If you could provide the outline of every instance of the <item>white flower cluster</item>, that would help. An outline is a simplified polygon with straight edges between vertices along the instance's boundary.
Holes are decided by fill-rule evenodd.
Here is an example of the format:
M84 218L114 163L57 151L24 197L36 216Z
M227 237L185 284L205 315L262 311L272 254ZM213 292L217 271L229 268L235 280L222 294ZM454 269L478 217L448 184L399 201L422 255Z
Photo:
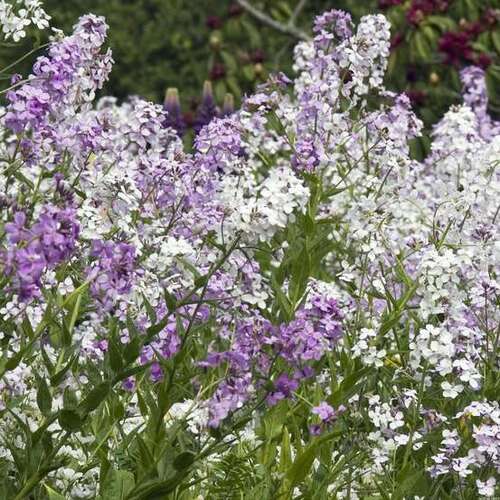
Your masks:
M372 443L372 455L375 469L379 471L383 470L384 464L390 461L396 451L399 447L406 446L412 439L412 444L413 450L418 450L422 445L422 434L416 431L411 434L407 430L403 411L405 406L391 406L388 402L383 402L378 394L368 397L368 416L376 430L368 434L368 438ZM405 400L409 403L411 398Z
M303 212L309 197L309 191L291 169L283 167L279 167L270 171L269 175L260 183L251 178L234 177L228 176L222 179L222 187L218 199L226 214L225 221L220 234L220 238L240 232L263 241L269 240L276 232L295 220L295 211Z
M49 26L50 16L44 11L41 0L0 0L0 23L1 31L5 40L11 39L15 42L17 42L26 36L26 28L31 24L42 30Z

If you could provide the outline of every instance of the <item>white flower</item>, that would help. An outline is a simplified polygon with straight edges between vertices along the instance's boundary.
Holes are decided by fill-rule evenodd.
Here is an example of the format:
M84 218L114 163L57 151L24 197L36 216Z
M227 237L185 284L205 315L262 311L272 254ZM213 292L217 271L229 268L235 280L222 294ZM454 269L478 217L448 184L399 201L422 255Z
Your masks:
M443 396L446 398L454 399L455 398L462 392L464 388L463 385L459 384L453 385L446 381L445 381L441 383L441 386L443 390Z
M41 1L37 0L14 0L7 2L4 0L0 0L0 27L4 37L7 41L10 37L15 43L26 36L25 28L31 24L42 30L49 26L50 16L46 14L42 7Z
M476 485L478 489L478 493L481 495L488 497L493 497L495 493L496 479L492 477L490 478L484 482L483 483L480 479L476 480Z

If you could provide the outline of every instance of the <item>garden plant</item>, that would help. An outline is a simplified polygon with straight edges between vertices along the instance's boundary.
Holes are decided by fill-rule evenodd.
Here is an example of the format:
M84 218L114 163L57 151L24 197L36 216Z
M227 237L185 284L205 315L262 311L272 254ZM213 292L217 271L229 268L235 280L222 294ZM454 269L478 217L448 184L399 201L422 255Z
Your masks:
M5 103L0 112L0 499L274 499L472 499L500 497L500 390L498 349L500 341L500 125L489 113L484 69L473 64L461 70L461 103L451 106L433 129L429 153L422 161L411 158L410 147L424 129L407 96L387 89L383 83L391 51L391 25L382 14L365 15L355 24L347 12L331 9L315 18L311 36L294 47L293 74L273 73L245 98L238 110L210 120L198 129L193 148L185 148L163 106L133 96L121 103L114 97L95 98L113 69L112 51L106 48L106 19L89 13L77 19L71 34L53 30L48 46L39 48L30 74L15 74L16 60L0 70L14 75L0 90ZM39 0L0 1L2 40L9 44L22 40L28 25L48 31L50 21Z

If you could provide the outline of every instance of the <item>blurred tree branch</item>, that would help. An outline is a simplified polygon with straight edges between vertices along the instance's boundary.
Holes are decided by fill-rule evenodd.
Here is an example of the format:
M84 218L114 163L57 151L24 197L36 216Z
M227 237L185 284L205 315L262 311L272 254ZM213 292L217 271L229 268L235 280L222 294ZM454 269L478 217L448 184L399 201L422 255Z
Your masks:
M295 26L295 23L298 17L306 5L308 0L300 0L296 7L295 8L289 22L289 25Z
M307 0L301 0L294 11L288 23L286 24L281 23L273 19L252 5L246 0L237 0L237 2L242 8L256 19L279 32L292 36L300 40L310 40L310 36L306 33L295 26L295 21L299 14L306 4Z

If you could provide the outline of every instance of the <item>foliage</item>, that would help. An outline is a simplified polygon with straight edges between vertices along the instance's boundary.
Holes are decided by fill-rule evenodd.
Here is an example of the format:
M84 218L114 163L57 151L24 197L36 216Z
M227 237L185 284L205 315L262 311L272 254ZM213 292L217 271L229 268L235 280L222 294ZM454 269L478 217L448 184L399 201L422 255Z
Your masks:
M88 11L105 16L110 26L110 43L117 63L105 91L121 99L135 94L162 103L167 87L179 88L184 120L188 126L193 126L204 80L212 80L216 102L221 109L226 93L232 93L239 107L241 96L249 93L271 73L279 70L292 75L292 54L297 38L274 29L251 16L233 0L203 2L194 10L186 0L136 0L132 2L93 0L69 0L63 4L56 0L47 0L46 9L53 18L53 24L70 32L75 19ZM419 116L428 128L438 120L449 106L460 102L460 84L458 72L464 65L477 64L487 68L490 112L499 113L500 64L499 21L498 1L448 0L437 1L425 0L387 0L360 2L342 0L334 6L349 11L357 19L378 9L387 15L392 25L393 47L386 78L387 88L408 93ZM313 16L333 6L330 0L299 2L288 0L264 0L251 2L262 13L284 26L292 20L304 33L308 34ZM429 149L428 134L416 142L414 153L420 156ZM29 59L19 68L24 75L33 60ZM19 55L28 49L25 45L19 48ZM294 12L300 3L301 10Z
M500 126L489 114L484 70L473 66L461 71L463 103L450 109L434 128L431 152L425 161L410 159L410 144L424 128L406 96L387 91L383 83L390 55L390 25L383 15L366 16L355 26L347 13L333 10L314 19L313 40L300 42L295 51L296 78L273 74L235 113L209 121L197 134L192 152L186 151L161 106L133 97L120 104L112 97L95 100L111 71L111 53L105 48L107 24L95 15L81 16L72 34L52 41L35 63L30 78L12 80L0 118L0 499L100 498L130 500L212 498L453 498L473 499L498 496L500 460L499 356L500 328L498 225Z
M469 65L478 65L486 69L486 78L490 99L490 112L498 114L500 110L500 14L498 1L445 0L436 2L417 0L409 2L380 0L379 5L384 6L392 25L393 45L386 81L389 88L407 92L420 116L428 127L435 123L451 105L459 103L461 85L459 77L460 69ZM430 141L421 142L421 147L428 151Z

